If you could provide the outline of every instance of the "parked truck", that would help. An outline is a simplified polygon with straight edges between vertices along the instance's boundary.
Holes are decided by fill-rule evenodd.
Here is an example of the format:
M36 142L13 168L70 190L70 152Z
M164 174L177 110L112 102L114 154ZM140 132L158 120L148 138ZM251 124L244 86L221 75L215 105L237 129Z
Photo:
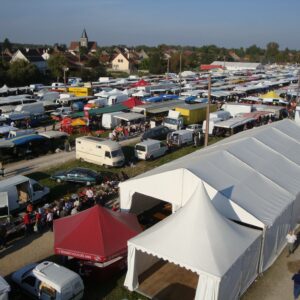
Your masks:
M39 202L46 198L50 191L48 187L44 187L34 180L25 176L18 175L13 177L0 181L0 216L7 216L14 213L22 210L30 202L34 204Z
M169 115L165 118L163 124L168 127L172 130L177 130L181 129L185 126L192 124L195 124L200 123L204 121L206 117L206 114L207 104L203 103L197 104L188 104L184 103L180 105L178 105L175 109L175 111L169 111ZM210 106L210 112L215 112L217 108L216 105L212 104Z

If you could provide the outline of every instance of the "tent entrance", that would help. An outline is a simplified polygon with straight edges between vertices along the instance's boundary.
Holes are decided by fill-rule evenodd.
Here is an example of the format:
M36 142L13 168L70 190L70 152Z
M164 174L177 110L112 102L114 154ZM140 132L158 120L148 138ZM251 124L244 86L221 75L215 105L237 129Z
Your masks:
M139 223L146 227L149 227L159 222L165 218L172 214L172 204L161 200L156 198L150 197L143 194L137 193L135 193L132 198L132 206L130 210L133 213L139 204L142 203L145 205L145 203L150 204L150 208L144 211L138 215Z
M199 275L193 272L169 262L162 260L160 260L152 266L139 276L139 285L138 292L143 295L151 299L177 300L180 299L190 300L194 299L199 278Z

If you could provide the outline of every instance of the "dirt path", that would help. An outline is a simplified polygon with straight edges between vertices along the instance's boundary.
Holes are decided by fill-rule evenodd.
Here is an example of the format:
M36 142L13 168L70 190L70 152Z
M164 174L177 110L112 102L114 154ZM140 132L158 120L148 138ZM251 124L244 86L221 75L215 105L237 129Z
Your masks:
M8 243L8 247L0 251L0 276L6 276L24 266L30 263L36 262L44 259L54 254L53 250L54 240L54 236L52 232L46 232L40 235L36 233L31 236L27 237L22 237L18 239Z

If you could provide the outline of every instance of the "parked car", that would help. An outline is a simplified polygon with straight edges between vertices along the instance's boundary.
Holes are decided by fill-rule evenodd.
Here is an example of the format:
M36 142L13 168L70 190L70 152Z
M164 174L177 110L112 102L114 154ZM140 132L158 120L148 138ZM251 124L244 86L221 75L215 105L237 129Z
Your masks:
M186 129L187 130L191 131L195 134L201 132L202 132L202 125L198 124L191 124L187 126Z
M165 140L169 132L171 132L171 131L168 127L161 125L150 129L145 132L144 133L141 138L141 141L148 139Z
M45 261L39 264L35 263L26 266L13 273L11 278L25 293L37 299L67 300L72 300L70 299L78 300L83 298L84 286L82 279L78 274L64 267L49 261Z
M57 172L50 177L55 180L59 183L65 181L73 182L82 183L89 185L101 182L102 178L101 174L86 168L75 168L67 171L63 171Z

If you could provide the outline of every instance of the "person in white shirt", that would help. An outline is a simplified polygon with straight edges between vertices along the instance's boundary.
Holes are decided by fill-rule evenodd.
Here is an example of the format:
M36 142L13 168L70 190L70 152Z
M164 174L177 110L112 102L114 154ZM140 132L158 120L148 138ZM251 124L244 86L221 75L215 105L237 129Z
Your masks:
M297 239L296 235L295 235L294 231L290 230L288 234L287 233L286 238L288 246L288 250L289 252L287 256L288 257L294 252L295 248L295 243Z

